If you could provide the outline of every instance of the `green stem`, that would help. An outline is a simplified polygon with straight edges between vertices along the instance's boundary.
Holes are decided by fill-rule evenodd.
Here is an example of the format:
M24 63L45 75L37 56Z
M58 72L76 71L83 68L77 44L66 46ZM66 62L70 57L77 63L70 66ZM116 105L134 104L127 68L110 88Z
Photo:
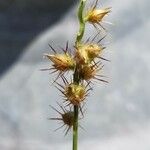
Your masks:
M80 0L79 9L78 7L78 12L79 26L80 26L79 31L77 35L76 41L76 45L79 45L84 34L85 28L85 22L83 16L83 11L85 6L86 0Z
M73 150L77 150L78 146L78 106L75 105L74 108L74 117L73 130Z
M74 114L73 129L73 150L77 150L78 148L78 109L79 109L77 105L74 105ZM74 83L79 84L80 80L79 82L78 71L78 67L77 64L74 72L73 79Z
M85 5L86 0L80 0L79 8L78 9L78 13L79 25L80 25L78 34L77 35L75 45L76 43L76 47L78 47L78 46L81 42L82 38L84 34L85 28L85 22L83 16L83 12ZM74 114L73 129L73 150L77 150L78 148L78 120L79 110L79 106L75 105L74 106ZM80 83L80 79L78 71L78 65L77 63L75 69L74 73L73 78L74 83L78 84Z

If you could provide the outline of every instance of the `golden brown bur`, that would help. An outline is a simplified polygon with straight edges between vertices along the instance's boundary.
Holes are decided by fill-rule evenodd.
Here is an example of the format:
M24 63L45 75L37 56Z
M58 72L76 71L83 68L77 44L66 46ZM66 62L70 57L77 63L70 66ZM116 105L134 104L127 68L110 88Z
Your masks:
M45 55L49 60L53 62L53 68L59 71L64 71L73 70L75 65L75 63L72 57L67 53L63 53L65 54L54 54L56 55L45 54Z
M91 63L94 59L100 57L102 55L102 51L104 48L103 46L93 43L89 43L91 44L84 44L78 47L77 46L76 55L75 57L78 63L83 64L87 64Z
M109 6L108 8L98 9L94 9L90 10L87 14L87 21L93 24L97 24L101 22L102 22L103 18L109 13L111 12L111 8Z

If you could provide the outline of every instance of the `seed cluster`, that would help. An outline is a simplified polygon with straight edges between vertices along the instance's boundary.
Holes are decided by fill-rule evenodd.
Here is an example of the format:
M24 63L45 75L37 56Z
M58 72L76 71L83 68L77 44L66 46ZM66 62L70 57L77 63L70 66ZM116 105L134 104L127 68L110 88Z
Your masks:
M82 114L83 114L82 109L82 104L85 102L86 98L89 94L90 90L92 90L91 86L92 80L97 80L108 83L107 82L104 78L105 76L100 72L103 68L103 60L109 61L103 57L103 52L105 48L101 43L101 42L106 36L103 37L97 41L95 39L100 35L101 31L105 29L101 24L105 16L111 11L110 7L102 9L96 8L97 6L98 0L96 0L95 4L82 16L85 24L88 23L92 24L97 30L98 34L91 39L90 38L86 41L85 42L81 41L76 43L73 47L71 51L73 51L73 53L71 53L67 41L66 46L63 50L62 48L62 53L57 53L57 49L56 51L50 44L50 47L53 52L53 54L45 54L46 58L48 58L48 60L52 62L52 63L51 67L47 69L53 71L50 73L57 73L58 75L54 82L55 85L57 89L61 92L63 97L64 97L64 102L65 106L63 107L59 105L63 111L63 113L60 112L53 107L52 108L56 110L61 116L61 118L50 118L54 120L59 120L63 121L63 125L67 125L68 127L67 131L65 132L67 133L69 129L73 126L74 114L73 109L72 111L72 106L77 106L79 107ZM72 74L71 81L68 80L66 72L72 72ZM99 25L100 29L97 29L97 25ZM70 109L68 110L66 109L69 105ZM59 79L61 82L56 81Z

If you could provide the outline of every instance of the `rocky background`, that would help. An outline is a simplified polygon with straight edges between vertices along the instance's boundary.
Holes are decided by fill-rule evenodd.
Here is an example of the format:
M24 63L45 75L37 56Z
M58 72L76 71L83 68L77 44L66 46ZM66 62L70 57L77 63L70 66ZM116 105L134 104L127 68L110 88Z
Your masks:
M93 92L89 98L85 107L86 109L85 118L79 122L86 130L80 130L79 146L81 150L91 150L92 147L95 150L144 150L150 150L149 140L150 136L150 95L149 91L150 87L150 80L149 76L150 72L150 53L149 49L150 45L149 41L150 37L149 29L150 27L149 8L150 2L146 0L141 1L131 0L122 1L118 0L101 1L101 6L113 6L112 14L106 19L114 23L114 26L106 25L111 32L108 37L109 45L106 40L103 44L108 45L105 55L112 63L105 62L105 73L109 78L109 85L101 84L96 84ZM54 77L47 72L38 71L42 68L46 68L49 64L46 60L42 59L43 52L50 52L48 43L52 44L56 49L60 46L64 46L69 39L70 47L72 46L78 26L75 13L76 5L64 16L60 17L55 9L57 22L51 22L47 25L47 20L43 21L44 16L39 17L41 13L36 14L39 18L37 22L32 22L36 17L32 13L25 18L32 17L30 21L34 24L30 30L32 36L29 36L26 29L28 20L23 22L25 17L20 17L24 19L15 23L25 25L24 29L17 26L13 32L11 31L14 19L9 23L4 23L8 21L12 19L6 19L3 15L8 11L10 16L19 9L12 11L13 6L3 3L5 7L1 7L1 20L0 25L5 28L4 24L7 24L5 32L0 27L0 33L4 36L0 36L3 40L0 44L1 48L0 53L8 55L0 55L3 60L0 66L7 64L7 67L1 69L3 73L0 78L0 150L56 150L60 149L65 150L71 150L71 141L72 135L69 133L65 138L63 135L63 129L56 132L52 132L60 125L55 122L47 120L48 117L57 116L55 112L47 105L51 104L57 108L56 101L61 102L60 94L51 84ZM15 8L23 6L19 11L26 9L28 13L34 11L18 0ZM47 13L47 17L54 16L47 12L51 11L46 8L43 10L44 4L38 5L34 6L35 7ZM95 30L91 30L90 24L87 28L87 37L90 35L95 35ZM26 43L22 43L19 48L17 41L24 37L27 39ZM13 57L10 53L14 49L19 51ZM35 25L42 24L35 34ZM11 46L5 41L11 41L15 40ZM58 1L56 0L59 7L62 7ZM64 4L69 4L69 2L64 1ZM20 48L20 56L15 56L19 53ZM20 31L21 35L16 33ZM31 7L31 1L23 1L30 2ZM29 27L31 27L29 22Z

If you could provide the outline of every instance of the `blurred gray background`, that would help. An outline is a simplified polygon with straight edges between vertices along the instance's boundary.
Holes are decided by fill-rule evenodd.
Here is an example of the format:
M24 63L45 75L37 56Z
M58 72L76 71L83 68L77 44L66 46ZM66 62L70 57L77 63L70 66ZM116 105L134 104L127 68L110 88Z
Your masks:
M50 52L49 43L53 45L56 49L60 46L64 46L68 39L70 47L72 47L76 35L75 34L78 29L78 23L76 17L77 1L69 0L2 0L0 2L0 150L71 150L71 133L64 137L63 129L56 132L52 132L60 125L56 122L50 121L46 118L58 115L49 106L49 104L58 108L55 101L62 102L60 94L51 84L54 75L49 75L49 72L44 72L38 71L42 68L46 68L51 64L42 58L43 53ZM150 10L149 12L150 0L145 0L141 1L131 0L122 1L116 0L106 0L101 2L99 7L108 6L112 6L112 12L106 20L114 23L114 26L106 25L110 34L108 35L107 40L103 42L107 47L105 53L105 57L111 60L111 63L105 62L105 68L104 72L110 82L108 85L95 83L94 91L88 99L86 105L85 118L80 121L85 130L80 130L79 139L79 150L91 150L91 148L98 150L150 150L150 145L149 141L150 137L150 77L150 49L149 51L150 43ZM92 29L91 25L87 25L86 34L86 38L90 35L95 35L95 29ZM89 0L87 5L90 5L91 0Z

